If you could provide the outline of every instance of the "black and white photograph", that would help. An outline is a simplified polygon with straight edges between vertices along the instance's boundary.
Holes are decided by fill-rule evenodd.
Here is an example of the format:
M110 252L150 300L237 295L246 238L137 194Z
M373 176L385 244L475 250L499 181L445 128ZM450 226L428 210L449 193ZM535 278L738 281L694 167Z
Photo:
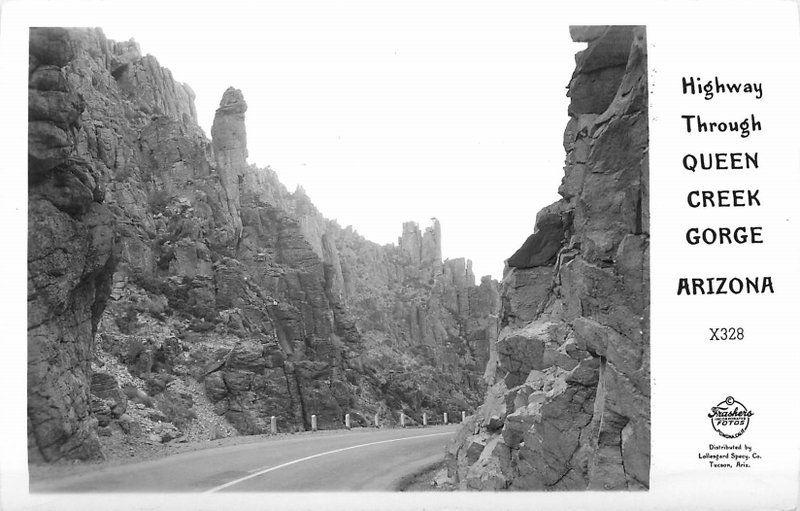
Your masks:
M432 509L524 508L721 509L766 491L765 509L777 509L798 496L799 444L781 422L799 414L780 407L797 392L798 377L770 396L782 372L800 361L800 350L782 336L800 288L800 243L791 240L799 207L789 197L800 185L800 162L786 130L793 116L787 101L800 76L760 53L777 44L798 55L798 19L785 16L787 1L769 0L764 18L785 20L748 46L734 35L755 7L745 1L714 29L698 30L713 12L712 1L647 8L575 8L473 3L235 2L205 4L100 2L61 9L55 2L10 2L0 20L3 95L26 117L27 133L10 120L6 145L28 169L2 195L17 266L4 263L15 324L26 324L26 341L9 325L17 376L7 375L14 412L0 476L22 496L9 509L181 508L338 509L353 501L355 508ZM27 111L20 93L27 58ZM21 292L23 258L27 269L24 315ZM651 280L651 210L654 246Z
M248 104L244 92L231 86L223 92L208 136L198 124L194 92L133 41L111 41L100 28L35 27L30 30L28 270L28 422L32 488L50 491L577 490L647 490L650 454L647 69L645 28L640 26L563 26L563 37L582 44L572 76L564 76L569 100L564 133L565 164L559 200L530 215L531 233L506 260L492 261L503 278L476 277L471 259L443 257L442 242L448 231L433 217L428 226L404 222L396 244L380 245L325 216L301 186L290 192L273 169L248 164ZM105 460L94 470L61 479L48 465L69 460Z

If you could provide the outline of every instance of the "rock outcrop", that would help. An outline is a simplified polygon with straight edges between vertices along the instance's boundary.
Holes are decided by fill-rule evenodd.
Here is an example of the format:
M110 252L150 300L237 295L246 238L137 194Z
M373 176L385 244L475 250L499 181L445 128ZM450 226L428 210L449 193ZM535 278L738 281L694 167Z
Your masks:
M345 413L368 425L376 412L384 423L394 422L402 409L410 418L476 407L486 389L483 376L491 339L496 338L500 300L496 283L485 277L478 286L467 259L442 260L440 223L421 231L415 223L405 224L397 245L379 246L321 216L302 189L289 193L272 171L247 164L246 103L241 90L225 90L208 139L197 124L191 88L178 82L151 56L142 56L135 42L111 42L97 29L31 29L29 153L29 448L31 460L98 457L105 437L124 434L162 443L196 430L203 402L225 421L215 423L216 435L232 426L242 434L269 432L269 417L275 415L282 432L310 428L310 415L317 415L320 428L340 427Z
M93 162L76 156L85 102L62 69L75 57L75 48L69 44L69 32L55 29L45 34L36 30L31 33L29 75L29 158L28 169L29 189L28 252L28 415L29 445L35 446L32 458L54 459L64 456L83 458L98 456L100 449L89 397L93 343L96 327L108 297L114 265L114 218L104 200L105 175Z
M493 348L486 374L491 384L483 404L464 426L448 451L446 471L450 484L463 489L588 490L641 490L649 487L650 425L648 135L646 42L644 27L613 26L609 27L571 27L572 39L589 45L576 56L576 68L569 85L569 119L563 140L567 156L565 174L559 192L562 199L538 212L534 232L508 260L502 286L501 332Z

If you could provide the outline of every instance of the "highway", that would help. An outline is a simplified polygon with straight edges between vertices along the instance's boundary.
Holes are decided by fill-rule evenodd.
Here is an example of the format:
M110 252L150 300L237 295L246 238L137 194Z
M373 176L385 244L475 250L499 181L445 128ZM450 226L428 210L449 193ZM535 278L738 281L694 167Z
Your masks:
M415 473L443 459L445 446L457 429L457 425L418 428L377 430L368 428L328 432L276 436L261 442L218 447L179 454L155 460L100 469L89 473L30 484L30 492L65 493L102 492L214 492L311 491L393 491L404 477Z

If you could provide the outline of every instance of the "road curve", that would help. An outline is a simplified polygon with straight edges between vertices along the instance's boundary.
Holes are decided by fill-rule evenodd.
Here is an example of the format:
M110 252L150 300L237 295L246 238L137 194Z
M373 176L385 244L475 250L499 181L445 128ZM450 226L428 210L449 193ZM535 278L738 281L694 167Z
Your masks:
M62 479L31 483L30 491L47 493L118 492L173 492L298 491L371 491L394 490L403 478L443 459L444 448L456 430L456 425L420 428L376 430L372 429L358 429L333 433L289 435L269 439L262 442L226 446L179 454L156 460L113 467Z

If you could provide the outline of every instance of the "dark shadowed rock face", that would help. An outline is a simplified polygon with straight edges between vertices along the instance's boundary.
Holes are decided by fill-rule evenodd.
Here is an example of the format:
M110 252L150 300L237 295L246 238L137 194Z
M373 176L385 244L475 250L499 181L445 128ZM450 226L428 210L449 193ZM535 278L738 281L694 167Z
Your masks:
M66 30L53 29L45 32L33 31L29 72L29 129L28 342L28 411L29 443L38 447L32 451L33 459L56 459L64 456L86 458L99 456L100 450L89 402L90 368L95 330L109 293L114 257L114 218L104 201L104 174L94 163L78 157L76 149L79 142L80 120L85 107L83 99L61 68L74 58L76 47L67 43L69 36Z
M422 415L475 408L485 390L483 371L489 356L489 341L497 336L500 301L496 283L485 277L477 286L468 260L442 260L439 222L422 231L415 223L405 224L398 245L379 246L321 216L302 190L288 193L272 170L248 166L244 95L232 87L224 93L208 140L196 123L192 89L178 82L151 56L142 56L136 43L108 41L98 29L31 29L29 128L29 443L31 460L101 456L96 431L142 435L140 425L159 424L150 434L157 441L168 441L191 427L193 399L180 389L200 387L216 413L242 433L265 433L274 414L282 432L308 428L314 413L321 428L340 426L345 412L371 423L376 412L383 422L395 422L400 409L413 419Z
M563 199L539 211L534 232L508 261L501 289L501 330L485 373L491 382L483 406L469 419L448 451L447 464L450 481L463 489L593 490L612 489L644 489L649 486L650 442L648 135L645 28L641 27L572 27L572 38L589 44L576 58L576 69L569 84L570 118L565 131L566 169L559 192Z

